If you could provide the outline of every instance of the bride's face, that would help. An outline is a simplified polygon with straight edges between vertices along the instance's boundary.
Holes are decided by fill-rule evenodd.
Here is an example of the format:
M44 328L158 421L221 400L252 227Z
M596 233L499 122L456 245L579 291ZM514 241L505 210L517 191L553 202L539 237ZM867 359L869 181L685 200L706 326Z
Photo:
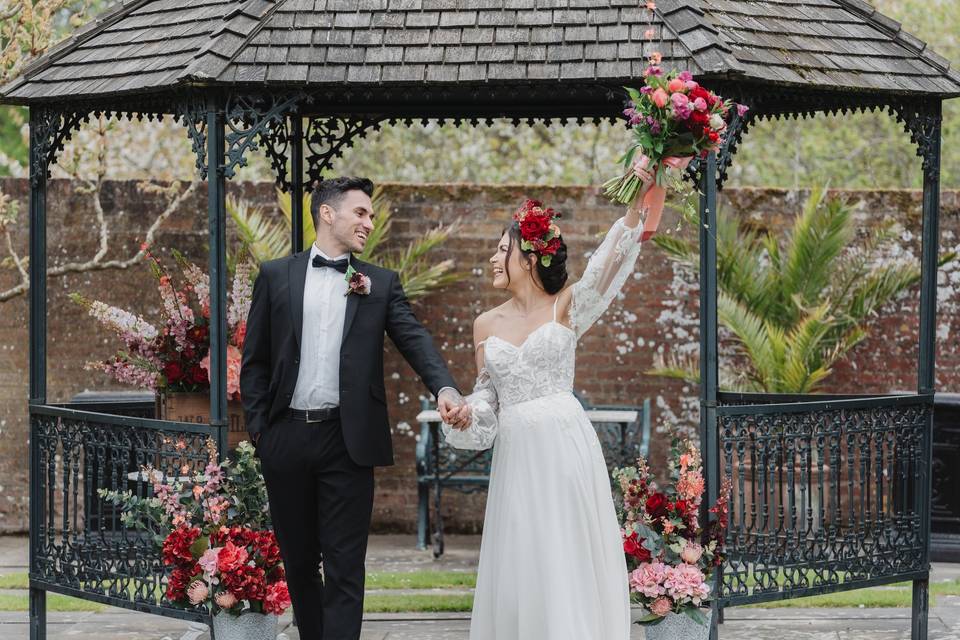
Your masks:
M516 285L520 277L527 274L527 270L522 266L523 252L516 246L511 247L511 239L508 231L502 235L498 243L496 251L489 260L492 267L493 287L499 289L509 289L511 284Z
M524 272L519 259L524 254L515 247L510 251L510 233L504 233L497 245L497 250L490 258L490 264L493 269L493 289L510 289L511 280Z

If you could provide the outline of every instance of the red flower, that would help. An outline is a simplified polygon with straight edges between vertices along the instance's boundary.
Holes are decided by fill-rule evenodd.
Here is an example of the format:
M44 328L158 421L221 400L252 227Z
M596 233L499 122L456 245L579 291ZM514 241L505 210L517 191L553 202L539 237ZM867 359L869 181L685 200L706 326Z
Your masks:
M252 567L248 565L242 565L231 571L223 574L223 581L229 591L240 600L263 600L266 593L266 578L264 570L259 567Z
M649 562L652 558L650 551L642 546L645 539L639 538L637 532L632 532L629 537L624 538L623 544L624 552L642 562Z
M198 345L205 345L209 334L209 329L203 325L195 325L187 331L187 337L193 342Z
M265 612L281 615L291 606L291 601L287 585L285 581L279 581L267 586L263 606Z
M162 545L162 557L165 565L182 565L188 562L192 567L195 563L195 560L190 549L191 545L198 539L201 533L200 529L194 527L180 526L169 533Z
M178 567L174 569L168 579L166 593L166 597L169 601L174 602L188 599L186 593L186 589L192 581L193 576L200 572L199 566L188 569Z
M250 557L245 547L238 547L232 542L228 541L220 551L217 560L217 567L219 571L225 574L236 570L245 564Z
M531 241L541 238L549 232L551 224L549 216L541 215L528 214L519 224L522 237L526 240Z
M184 378L184 372L179 362L175 361L172 361L165 364L164 369L164 375L166 378L168 383L178 382Z
M233 339L233 343L236 347L242 351L245 339L246 327L246 322L241 321L237 326L234 332Z
M208 377L207 373L204 369L200 364L194 364L190 371L190 377L191 381L195 384L204 384L208 382Z
M646 513L652 518L656 519L666 515L669 505L669 501L665 495L659 492L657 492L652 494L647 498L645 506Z
M719 135L716 131L712 130L708 130L706 135L711 142L717 142L719 139Z
M554 255L559 249L561 245L561 241L559 237L556 237L544 243L543 247L538 251L544 255Z
M255 548L261 557L265 568L271 568L279 564L281 561L280 551L274 535L272 531L264 531L259 533L254 544Z

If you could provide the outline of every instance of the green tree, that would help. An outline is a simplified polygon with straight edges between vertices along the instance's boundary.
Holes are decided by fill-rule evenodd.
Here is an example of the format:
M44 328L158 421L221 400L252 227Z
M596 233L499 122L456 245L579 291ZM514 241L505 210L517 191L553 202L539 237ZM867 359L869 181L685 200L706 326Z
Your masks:
M718 211L717 243L718 285L718 321L729 333L738 355L733 362L722 362L721 385L732 390L778 393L808 393L815 392L837 362L867 336L867 322L880 308L919 282L920 270L914 262L886 258L886 248L895 237L894 226L888 222L869 231L861 243L853 244L856 233L851 204L836 198L825 198L822 190L814 189L790 231L780 241L774 233L751 228ZM700 266L697 242L674 235L657 235L653 240L671 259L696 272ZM699 382L699 365L695 360L674 358L647 372L648 374ZM951 254L942 257L941 264L956 257Z

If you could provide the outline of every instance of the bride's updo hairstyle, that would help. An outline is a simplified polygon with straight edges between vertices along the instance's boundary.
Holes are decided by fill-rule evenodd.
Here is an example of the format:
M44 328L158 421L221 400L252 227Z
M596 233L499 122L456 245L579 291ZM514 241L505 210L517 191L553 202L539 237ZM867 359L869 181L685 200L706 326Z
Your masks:
M562 290L568 279L566 264L567 256L567 248L558 228L552 221L560 215L551 208L544 208L541 202L536 200L527 200L515 214L513 221L506 230L510 241L506 257L507 265L514 246L519 246L523 256L522 262L529 264L528 256L536 256L536 263L537 274L545 292L552 295ZM509 282L510 275L508 269L506 274Z

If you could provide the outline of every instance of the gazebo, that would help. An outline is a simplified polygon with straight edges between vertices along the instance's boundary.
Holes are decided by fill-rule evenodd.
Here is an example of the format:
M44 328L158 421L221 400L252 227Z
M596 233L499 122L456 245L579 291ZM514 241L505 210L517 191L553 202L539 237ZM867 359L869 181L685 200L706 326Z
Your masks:
M19 78L0 89L0 102L30 107L30 508L30 638L45 638L45 594L49 591L205 622L210 612L176 609L162 598L162 567L144 539L126 532L89 490L129 482L145 492L143 481L127 479L142 463L201 465L202 440L212 436L226 449L225 186L250 151L261 150L270 158L279 187L299 193L322 174L345 147L382 122L434 118L470 124L483 119L618 118L625 98L623 85L639 82L653 48L663 53L663 65L690 69L704 85L751 108L744 119L734 119L722 150L688 169L700 188L701 432L710 503L718 495L721 475L733 481L727 560L715 586L714 608L913 580L913 639L926 638L929 565L930 478L942 100L960 95L960 77L945 60L862 0L658 0L653 16L638 0L195 0L132 0L101 16L34 61ZM924 178L918 386L915 394L892 396L783 396L728 394L718 390L716 199L743 132L757 119L867 110L889 110L915 142ZM211 419L207 426L49 404L46 391L46 190L50 167L72 132L89 116L175 118L187 129L199 174L207 179L211 289ZM295 197L291 248L302 248L300 198ZM170 436L189 439L186 453L169 447Z

